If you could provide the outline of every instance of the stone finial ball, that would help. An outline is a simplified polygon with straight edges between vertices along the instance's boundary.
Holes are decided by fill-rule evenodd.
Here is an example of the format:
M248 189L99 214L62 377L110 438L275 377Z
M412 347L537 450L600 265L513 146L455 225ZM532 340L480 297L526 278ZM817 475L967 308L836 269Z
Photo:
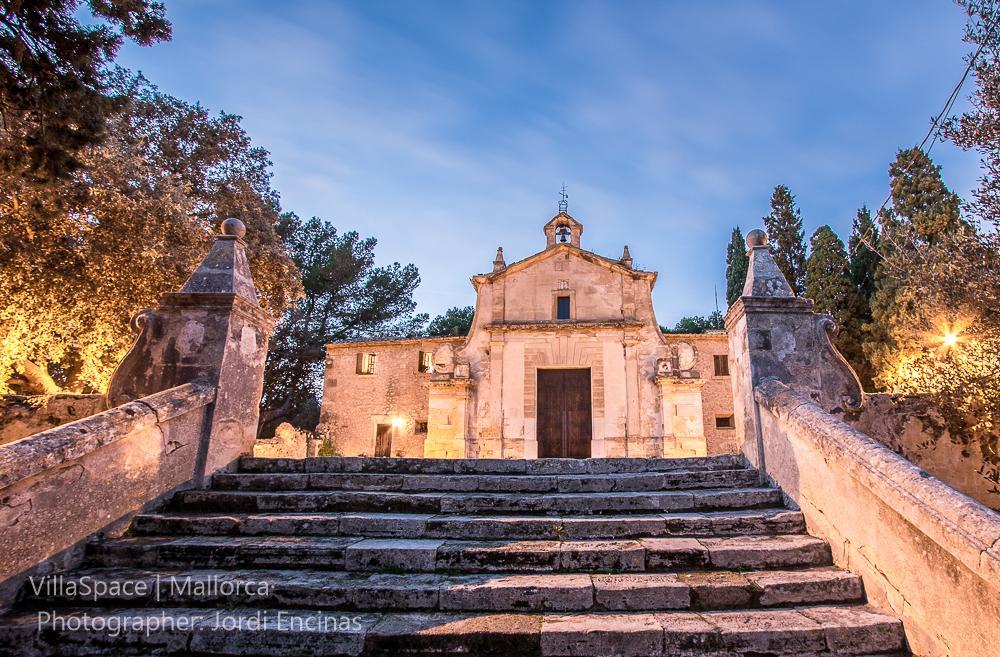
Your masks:
M753 229L746 236L746 245L751 248L765 246L768 242L767 234L762 229Z
M246 235L246 228L243 222L236 218L227 218L222 223L221 228L222 234L234 236L241 239Z

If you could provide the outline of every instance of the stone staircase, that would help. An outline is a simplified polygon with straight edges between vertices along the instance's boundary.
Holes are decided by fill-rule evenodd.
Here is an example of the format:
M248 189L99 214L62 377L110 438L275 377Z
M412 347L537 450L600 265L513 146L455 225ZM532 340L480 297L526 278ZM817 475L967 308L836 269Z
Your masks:
M780 491L759 486L757 474L740 458L469 460L347 458L243 459L238 473L216 475L211 489L180 492L162 511L136 516L127 537L90 542L83 567L37 589L26 585L16 609L0 621L0 655L483 655L815 657L906 654L900 621L868 610L860 578L832 566L830 546L806 534L802 514L785 508Z

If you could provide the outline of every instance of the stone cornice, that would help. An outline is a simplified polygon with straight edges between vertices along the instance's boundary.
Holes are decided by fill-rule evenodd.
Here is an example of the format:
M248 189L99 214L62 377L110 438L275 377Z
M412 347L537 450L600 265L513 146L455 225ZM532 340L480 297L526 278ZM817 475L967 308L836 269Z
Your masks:
M460 344L464 342L467 336L445 336L443 337L427 337L405 338L377 341L348 341L329 343L325 346L327 351L331 351L335 349L344 349L362 347L371 347L417 345L426 343L439 344L447 343L456 344Z
M571 320L559 321L544 320L543 321L509 322L499 322L486 325L483 329L489 332L525 331L542 332L552 331L561 332L568 332L592 329L611 329L638 330L644 327L646 323L635 320L615 320L575 321Z
M179 311L190 310L199 310L230 311L249 319L267 333L271 332L275 324L274 318L260 306L237 294L221 292L203 293L172 292L161 294L158 310L175 310Z
M728 332L724 331L700 333L683 333L661 332L664 338L670 341L706 340L728 341Z
M725 317L725 324L727 332L731 329L735 322L745 315L747 311L753 311L773 313L801 313L812 312L814 303L811 299L799 297L779 297L743 296L738 299L729 310Z
M699 378L683 378L672 375L657 375L654 379L657 384L662 387L668 386L687 387L700 387L707 383L707 379Z

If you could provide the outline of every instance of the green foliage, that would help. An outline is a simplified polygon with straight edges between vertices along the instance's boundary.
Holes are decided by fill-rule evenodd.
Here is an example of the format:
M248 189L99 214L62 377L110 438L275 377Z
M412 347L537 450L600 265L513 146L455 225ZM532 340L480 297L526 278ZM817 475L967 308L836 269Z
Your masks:
M960 216L958 200L940 178L940 169L924 154L911 149L900 152L891 168L892 209L879 217L882 231L879 243L883 258L878 264L876 286L871 305L871 338L864 347L876 371L876 384L885 389L930 397L944 416L953 435L985 434L994 436L983 444L994 444L1000 424L1000 319L996 311L1000 298L1000 243L995 232L980 233ZM954 344L944 338L953 335Z
M277 195L271 187L267 152L253 147L235 115L211 115L203 108L165 95L143 80L119 76L117 89L127 102L108 118L107 140L79 151L80 165L70 176L43 181L0 170L0 392L104 391L112 371L134 339L127 322L136 311L154 305L160 293L178 290L207 250L221 220L238 215L247 224L248 258L265 308L277 314L301 292L298 273L273 228L278 215Z
M663 333L684 334L697 334L712 330L721 330L725 328L723 314L719 311L715 311L707 316L688 316L682 317L672 329L661 326L660 328Z
M877 251L879 247L879 230L867 207L864 206L858 210L852 225L852 231L848 244L850 263L850 273L851 279L863 302L862 316L865 321L870 320L870 309L871 299L874 293L879 259Z
M923 348L923 334L933 328L932 314L941 313L944 309L928 307L924 300L924 291L909 282L914 266L932 252L947 258L939 249L928 250L959 232L965 233L968 226L960 217L958 199L945 185L940 175L940 167L934 164L926 154L915 148L898 151L896 159L889 167L891 204L879 217L881 228L880 248L884 257L877 266L875 290L871 302L872 321L869 326L871 338L865 345L865 351L875 371L875 384L882 388L894 388L898 383L898 362L904 354L913 353Z
M894 278L896 292L910 326L891 324L892 336L898 349L891 367L881 372L888 389L929 397L942 413L953 436L965 438L978 437L985 458L1000 465L1000 366L1000 290L1000 238L994 233L981 234L958 230L915 252L910 260L893 257L903 278ZM954 336L954 346L943 339L949 334ZM876 313L876 318L885 321L884 315Z
M961 115L951 118L944 123L942 133L956 145L967 150L975 149L981 155L982 175L969 210L981 220L992 223L994 230L1000 229L1000 92L1000 30L996 29L1000 21L1000 5L994 0L956 0L964 8L968 17L964 39L974 51L982 49L973 68L977 88L969 100L968 109Z
M317 456L326 457L337 457L342 456L333 441L328 439L323 439L317 451Z
M436 317L428 324L426 331L427 336L464 336L468 334L471 328L475 310L473 306L449 308L445 313Z
M941 177L940 166L933 163L928 155L918 148L912 148L899 151L889 170L892 207L890 218L897 217L904 231L912 230L919 243L932 244L942 235L952 233L967 226L960 216L960 198L946 187Z
M849 269L851 281L856 293L857 309L852 319L858 327L858 342L862 349L850 361L866 390L872 390L874 386L874 372L869 358L865 355L863 346L870 338L870 326L872 319L871 305L876 286L879 258L877 250L879 246L879 232L878 227L867 208L863 206L858 211L853 223L848 245L850 262Z
M749 264L749 259L745 239L738 225L733 229L730 242L727 246L726 271L726 277L727 283L726 294L728 306L732 306L740 297L745 283Z
M836 321L839 329L833 343L857 371L863 370L865 362L862 349L863 323L859 316L861 305L859 295L850 277L850 264L843 243L829 226L825 225L815 231L810 240L811 253L807 261L806 284L805 296L814 300L816 311L828 314Z
M778 267L787 280L796 296L802 296L805 286L805 271L806 249L803 225L800 211L796 208L794 197L787 186L777 185L774 190L771 199L771 212L763 218L771 252Z
M97 143L108 133L107 119L127 102L114 86L110 69L125 37L143 46L170 39L171 29L162 3L149 0L90 0L87 4L89 16L80 22L79 0L35 0L3 3L0 22L0 114L3 118L0 130L0 167L8 173L30 174L34 177L49 178L61 177L83 166L87 156L81 152Z
M281 217L277 229L301 272L304 297L285 312L272 337L266 364L260 423L261 435L269 435L281 420L311 430L318 420L326 344L338 341L406 337L419 334L427 319L426 315L415 315L413 293L420 281L416 266L395 264L375 266L375 238L361 238L357 232L339 233L330 223L314 217L306 222L289 212Z
M816 311L829 314L841 323L845 315L853 309L849 302L853 292L853 287L849 274L849 263L843 243L828 224L818 228L813 234L810 240L811 253L807 261L806 282L806 296L814 301Z

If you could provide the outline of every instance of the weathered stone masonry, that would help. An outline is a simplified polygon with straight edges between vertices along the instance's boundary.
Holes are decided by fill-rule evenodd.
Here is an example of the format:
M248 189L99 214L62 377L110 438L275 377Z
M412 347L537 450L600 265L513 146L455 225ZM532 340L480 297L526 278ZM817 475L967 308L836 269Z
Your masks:
M855 375L830 342L831 319L813 312L811 300L796 298L771 257L763 231L749 232L750 267L742 298L731 307L726 318L730 342L736 416L745 436L742 451L770 482L778 486L803 513L810 533L830 541L834 563L862 576L872 606L902 619L912 653L922 656L985 657L996 655L1000 637L1000 516L938 480L842 420L864 415L869 402Z
M731 384L728 374L728 348L725 334L665 335L658 328L650 296L657 274L634 269L628 250L616 261L580 248L583 225L562 212L545 225L546 249L508 266L500 249L491 272L472 277L478 300L469 337L329 344L320 429L343 455L374 455L379 430L391 425L392 456L535 458L539 452L539 416L548 410L538 407L538 378L541 370L579 369L589 373L590 456L692 456L733 452L739 441L732 421ZM358 358L375 358L373 372L363 371ZM421 352L431 358L433 366L420 372Z

